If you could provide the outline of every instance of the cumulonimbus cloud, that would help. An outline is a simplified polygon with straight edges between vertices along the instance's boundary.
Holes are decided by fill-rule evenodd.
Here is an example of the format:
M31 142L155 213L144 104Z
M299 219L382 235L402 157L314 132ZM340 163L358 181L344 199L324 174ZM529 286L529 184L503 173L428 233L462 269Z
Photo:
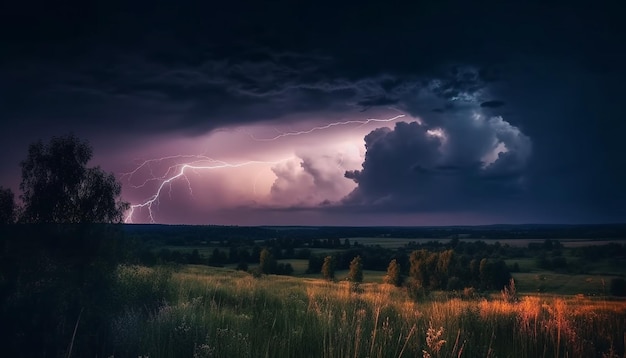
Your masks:
M439 114L421 116L422 122L399 123L392 129L386 128L376 129L365 137L366 154L361 170L346 171L345 176L355 181L358 186L342 200L342 205L368 207L374 210L385 209L405 211L487 210L493 205L512 200L525 189L525 170L532 153L532 140L519 129L500 116L487 114L480 105L482 87L474 84L476 78L464 76L470 83L463 82L462 78L454 81L436 81L429 91L417 93L413 101L422 103L407 107L417 113L438 98L445 103L455 102L455 109Z

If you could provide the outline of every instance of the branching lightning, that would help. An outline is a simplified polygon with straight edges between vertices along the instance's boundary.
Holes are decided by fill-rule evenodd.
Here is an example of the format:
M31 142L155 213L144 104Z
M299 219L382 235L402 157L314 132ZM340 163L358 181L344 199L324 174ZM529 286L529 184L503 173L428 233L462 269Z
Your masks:
M156 192L144 202L131 205L124 222L132 223L132 219L135 209L147 208L149 217L151 223L155 223L153 208L154 205L158 205L160 197L166 186L171 190L171 183L181 177L187 181L190 192L193 194L190 182L186 174L186 170L214 170L228 168L236 168L258 164L277 164L293 158L288 158L276 161L249 161L238 163L230 163L219 161L209 158L201 160L196 160L189 163L179 164L169 167L164 176L149 178L140 185L134 187L140 187L145 186L148 182L156 180L161 180ZM203 156L189 156L182 155L178 156L171 156L144 161L141 165L131 172L122 174L130 177L143 167L147 166L151 163L169 159L194 157L198 158ZM201 163L209 161L209 164L201 165Z
M373 122L392 122L398 119L405 117L405 114L401 114L394 117L386 119L382 119L370 118L363 120L353 120L337 122L330 123L323 126L314 127L310 129L302 131L282 132L275 130L280 133L275 136L270 138L259 138L255 136L251 133L248 134L252 140L259 141L273 141L279 139L283 137L304 135L338 126L341 126L353 124L359 124L358 128Z
M172 155L143 161L132 171L121 174L121 177L126 179L131 187L135 189L146 187L150 182L158 182L155 192L143 202L131 205L125 219L125 223L132 223L136 210L147 209L151 224L155 223L154 210L166 188L171 198L172 183L179 179L186 180L189 192L193 195L191 182L187 176L188 171L198 171L237 168L256 165L275 165L296 158L292 157L274 161L258 161L254 160L234 163L214 159L205 155ZM403 118L406 114L399 114L394 117L386 119L369 118L364 120L352 120L335 122L301 131L283 132L276 130L278 134L270 138L258 138L251 133L247 133L252 140L260 142L267 142L274 141L285 137L305 135L339 126L343 126L357 124L361 127L370 123L387 123ZM153 167L154 165L173 160L179 161L179 163L168 166L163 175L155 175ZM134 185L129 182L143 171L148 171L150 176L138 185ZM254 180L253 186L256 194L256 183L259 177L258 173Z

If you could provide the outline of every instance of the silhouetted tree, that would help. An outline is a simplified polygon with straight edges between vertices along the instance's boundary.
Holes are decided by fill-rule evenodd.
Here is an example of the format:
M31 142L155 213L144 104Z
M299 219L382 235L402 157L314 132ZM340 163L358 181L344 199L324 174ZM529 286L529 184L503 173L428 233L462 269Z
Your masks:
M86 166L92 156L92 149L89 144L71 134L54 138L46 145L41 140L29 146L27 158L21 162L22 173L21 196L24 206L21 219L26 222L37 223L114 223L122 221L124 212L129 208L128 204L119 200L121 186L112 174L106 173L98 167L89 168Z
M359 283L363 281L363 276L362 261L360 256L356 256L351 262L350 265L348 277L348 280L352 282Z
M188 262L191 264L200 264L202 258L198 250L199 249L194 249L190 255L189 254Z
M3 261L11 262L13 274L6 277L10 289L0 295L1 320L15 331L10 346L2 344L8 356L18 356L11 350L16 350L20 356L59 356L71 339L79 356L96 356L99 345L110 332L109 318L117 314L117 307L110 304L115 298L116 266L127 252L121 248L127 244L118 225L56 225L63 224L96 224L121 222L128 205L119 199L121 187L112 174L105 173L98 167L90 168L86 166L92 155L91 146L73 135L53 138L47 145L40 141L30 145L26 159L21 163L22 179L20 186L23 206L18 219L26 223L55 225L18 225L11 237L7 237L7 249L3 253ZM94 334L73 337L70 327L77 321L79 316L81 325L92 328Z
M488 264L488 259L484 258L480 261L479 268L479 274L480 278L481 286L485 288L488 286L488 282L490 278L492 275L491 269L491 265Z
M480 273L481 287L484 289L495 289L501 287L508 284L511 277L510 273L507 266L503 260L499 260L493 261L483 258L480 262L480 268L479 266Z
M321 256L311 254L309 257L308 263L308 267L306 271L306 273L312 274L313 273L318 273L321 271L323 263Z
M333 256L326 256L323 263L321 271L324 278L324 279L329 280L333 280L335 277L335 270L336 262Z
M13 193L11 189L0 186L0 224L10 224L14 222L15 218L16 207Z
M431 271L429 270L427 261L430 255L429 251L421 249L423 250L417 250L412 252L410 256L410 276L415 282L418 286L428 287L430 283L430 279Z
M209 257L208 261L209 265L219 267L223 267L223 265L227 260L227 254L217 248L215 248L212 253Z
M480 281L480 268L479 270L480 265L480 261L476 259L472 259L469 264L469 271L472 283L478 285Z
M389 264L386 275L384 278L384 283L390 284L396 286L396 287L400 287L402 283L401 280L401 268L396 259L393 259Z
M276 261L273 256L271 252L266 248L265 248L261 251L260 255L260 259L259 261L260 265L260 269L262 273L267 274L274 273L274 272L276 268Z

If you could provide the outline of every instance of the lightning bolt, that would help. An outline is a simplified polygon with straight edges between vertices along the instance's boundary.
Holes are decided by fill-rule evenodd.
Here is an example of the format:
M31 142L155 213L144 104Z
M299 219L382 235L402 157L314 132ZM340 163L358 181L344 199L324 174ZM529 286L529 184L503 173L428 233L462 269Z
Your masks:
M179 179L186 180L189 192L193 194L190 180L187 176L188 171L198 171L234 168L264 164L275 165L295 158L294 156L276 161L247 161L236 163L231 163L209 157L205 155L171 155L142 161L132 171L120 174L121 178L125 178L132 188L136 189L145 187L152 182L159 182L155 193L141 203L131 205L124 220L127 223L132 223L135 212L147 208L150 223L156 223L154 212L155 206L159 206L159 201L165 190L171 195L172 183ZM401 114L386 119L370 118L362 120L351 120L335 122L301 131L283 132L275 129L278 134L270 138L258 138L250 132L246 132L252 140L260 142L274 141L284 137L305 135L339 126L343 126L356 124L361 127L370 123L387 123L395 121L406 116L405 114ZM155 165L174 160L180 163L168 166L163 175L155 175L154 170ZM139 184L131 184L132 179L145 171L149 172L149 177ZM253 188L256 194L256 184L259 174L254 179ZM343 158L340 159L339 166L343 165Z
M278 131L275 127L275 129L279 134L273 137L269 138L259 138L248 132L250 138L256 141L273 141L279 139L283 137L304 135L338 126L342 126L354 124L359 124L358 128L373 122L392 122L406 116L405 114L401 114L394 117L386 119L369 118L364 120L352 120L336 122L333 122L322 126L314 127L310 129L301 131L283 132Z
M155 175L153 171L153 164L176 159L176 160L185 159L196 159L188 164L198 164L202 162L212 163L213 162L222 164L226 164L225 162L216 160L212 158L202 155L173 155L171 156L167 156L154 159L145 160L132 171L120 174L121 179L126 178L130 182L134 176L138 174L142 169L147 168L150 172L150 178L146 179L142 184L136 185L130 185L135 189L143 187L149 182L161 179L165 179L171 171L184 164L177 164L169 167L167 171L160 177Z
M145 201L141 203L131 205L129 210L125 219L125 223L132 223L132 217L136 210L147 208L149 217L151 223L156 223L153 210L155 205L158 205L160 197L167 186L170 190L171 196L171 186L172 182L180 178L186 179L191 193L191 184L185 172L189 170L214 170L228 168L237 168L247 166L262 164L278 164L294 158L290 157L281 160L273 161L249 161L238 163L229 163L209 158L193 161L189 163L179 164L169 167L163 176L149 178L136 188L144 186L150 181L159 180L161 181L155 193ZM204 156L182 155L178 155L148 160L144 162L131 172L122 174L131 177L135 174L142 168L148 166L152 163L162 161L169 159L196 157L202 157ZM200 165L200 163L208 161L210 164Z

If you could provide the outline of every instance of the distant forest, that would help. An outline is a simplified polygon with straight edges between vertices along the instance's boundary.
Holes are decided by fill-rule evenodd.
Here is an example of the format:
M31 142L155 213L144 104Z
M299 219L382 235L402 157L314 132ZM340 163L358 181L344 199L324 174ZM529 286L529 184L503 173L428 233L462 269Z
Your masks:
M568 225L538 225L534 224L524 225L451 226L437 227L344 227L322 226L318 227L308 226L269 226L265 227L227 226L208 225L204 226L184 225L127 224L123 226L125 232L137 237L155 239L175 236L186 244L190 244L194 240L200 240L208 238L212 240L228 240L242 238L261 240L276 238L320 239L372 237L449 239L456 237L460 238L481 239L543 239L547 238L556 239L626 239L626 224Z
M492 289L501 287L509 278L509 272L520 272L520 267L516 264L505 266L503 259L533 258L540 268L567 273L585 273L588 261L596 259L609 259L620 263L626 255L625 245L613 243L571 249L573 259L566 260L562 253L562 244L559 240L572 239L601 240L626 238L626 225L542 225L450 227L266 227L155 225L123 225L125 238L134 243L134 257L143 265L153 265L162 263L199 264L214 266L237 265L238 269L246 271L249 265L257 265L262 250L268 250L273 260L290 259L308 260L307 273L320 273L326 256L331 255L336 269L347 270L352 260L358 256L362 259L363 268L369 270L386 271L391 260L397 261L404 276L420 276L409 269L417 265L418 257L432 267L442 267L437 262L449 251L454 257L446 259L445 267L452 266L437 280L422 279L433 289L456 289L463 285ZM407 242L401 247L392 249L365 243L366 238L380 238L379 242L384 242L385 238L405 238ZM493 264L493 272L501 272L501 276L481 282L479 266L484 259L488 269ZM539 240L521 245L501 244L498 239ZM294 270L289 266L278 265L271 273L290 275ZM460 278L462 282L448 281L448 277ZM209 251L201 249L208 246Z

